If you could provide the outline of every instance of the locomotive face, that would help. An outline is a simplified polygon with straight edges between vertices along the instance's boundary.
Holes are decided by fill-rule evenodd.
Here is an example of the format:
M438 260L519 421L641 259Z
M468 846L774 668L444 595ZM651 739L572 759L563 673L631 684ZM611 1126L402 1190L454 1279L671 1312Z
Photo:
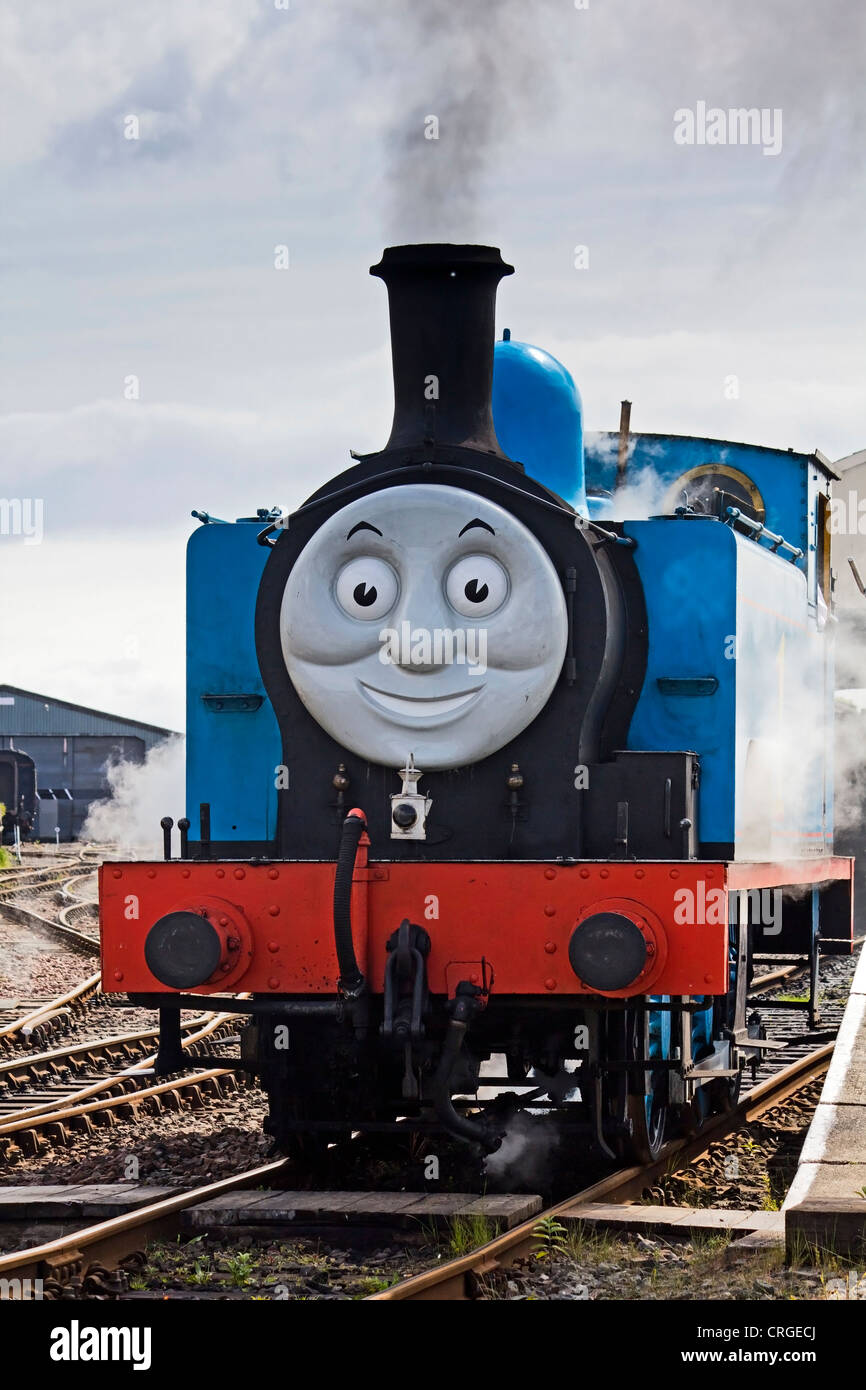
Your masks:
M333 515L306 545L294 565L283 596L280 625L283 656L294 687L310 714L340 745L373 762L398 768L411 751L419 768L433 770L469 765L496 751L528 726L551 696L566 651L567 621L562 589L550 559L535 537L507 511L474 493L439 485L395 486L366 496Z

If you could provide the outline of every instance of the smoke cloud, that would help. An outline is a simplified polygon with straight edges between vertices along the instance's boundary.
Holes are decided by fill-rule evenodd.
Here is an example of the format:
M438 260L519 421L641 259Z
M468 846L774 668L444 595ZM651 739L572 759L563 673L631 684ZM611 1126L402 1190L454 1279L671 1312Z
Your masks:
M545 1188L551 1178L551 1166L560 1136L554 1124L544 1115L533 1115L526 1111L518 1111L510 1122L500 1148L485 1159L485 1174L495 1186L501 1185Z
M427 0L419 5L388 7L379 22L399 56L396 70L404 72L412 87L402 83L402 107L395 108L390 134L386 138L387 234L393 240L463 239L478 235L479 210L484 193L484 176L495 153L524 126L536 122L554 100L554 46L549 21L557 9L547 0L480 0L456 10L452 0Z
M108 768L107 777L112 793L110 798L94 803L82 828L80 840L114 845L132 857L162 857L161 818L169 814L175 822L182 816L185 803L185 738L176 736L153 747L141 764L119 760Z

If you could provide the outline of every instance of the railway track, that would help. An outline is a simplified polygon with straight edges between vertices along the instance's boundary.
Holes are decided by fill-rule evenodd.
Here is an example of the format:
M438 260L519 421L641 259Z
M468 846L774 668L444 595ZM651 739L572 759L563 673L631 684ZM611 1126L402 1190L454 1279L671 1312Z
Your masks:
M157 1040L156 1029L80 1042L48 1052L21 1054L0 1062L0 1155L19 1157L40 1152L46 1142L65 1145L74 1132L117 1123L163 1107L177 1109L237 1085L235 1070L218 1063L171 1078L155 1079L146 1075L156 1058L143 1055ZM692 1163L717 1142L809 1084L827 1068L840 1005L825 1009L826 1027L804 1033L802 1021L793 1010L766 1010L767 1036L783 1045L787 1065L779 1072L780 1050L766 1058L758 1068L756 1085L729 1114L712 1118L694 1137L669 1144L654 1164L615 1172L471 1253L369 1296L374 1300L474 1297L480 1281L530 1251L537 1242L538 1221L572 1213L586 1202L625 1202L642 1194L659 1176ZM48 1294L72 1282L87 1292L89 1281L104 1285L107 1268L169 1232L176 1234L181 1213L197 1203L289 1173L288 1160L281 1160L169 1198L32 1250L0 1257L0 1276L43 1277ZM86 893L94 872L77 873L60 884L53 865L39 871L38 885L69 900L59 911L60 923L44 922L75 933L72 923L93 912L94 902ZM98 976L92 976L67 997L33 1008L27 1018L0 1030L0 1050L9 1031L41 1043L52 1019L61 1018L79 991L98 990ZM217 1039L237 1025L233 1015L213 1015L184 1024L184 1046ZM768 1004L784 982L808 969L798 962L765 973L755 980L749 995ZM34 888L0 879L0 901L9 912L9 898ZM13 912L39 917L11 902ZM122 1278L109 1292L121 1292Z
M233 1067L221 1066L215 1055L214 1065L168 1078L153 1078L156 1055L149 1051L158 1040L158 1030L151 1029L83 1042L49 1052L23 1055L0 1063L0 1163L14 1162L40 1152L47 1144L66 1145L72 1133L102 1125L112 1125L164 1108L180 1109L184 1105L202 1105L206 1095L217 1097L238 1084ZM217 1045L237 1025L234 1014L207 1014L182 1024L182 1044L186 1048Z
M638 1198L663 1174L687 1166L706 1152L710 1145L778 1105L823 1074L828 1065L833 1046L829 1042L803 1056L752 1089L729 1113L712 1119L693 1137L672 1142L652 1164L620 1169L475 1250L368 1296L368 1301L408 1301L434 1299L468 1299L476 1296L483 1281L540 1244L539 1223L564 1216L579 1216L581 1207L593 1201L624 1202ZM139 1261L144 1248L155 1241L173 1240L178 1234L184 1213L195 1206L234 1191L267 1183L279 1187L295 1168L291 1160L281 1159L205 1186L193 1188L34 1247L0 1256L0 1279L42 1280L43 1296L52 1297L123 1294L126 1286L122 1263Z
M726 1137L792 1096L826 1071L834 1045L829 1042L809 1052L752 1089L729 1113L710 1119L695 1136L669 1143L653 1163L620 1169L475 1250L369 1296L367 1301L467 1300L476 1297L482 1284L515 1260L530 1254L543 1243L543 1222L564 1217L579 1217L580 1209L594 1202L623 1203L638 1199L660 1177L674 1169L685 1167L703 1155L711 1144Z
M22 1047L43 1046L52 1034L69 1028L75 1015L88 1005L100 993L100 975L96 973L86 978L72 989L51 1000L36 1004L27 1004L6 1011L9 1017L0 1018L0 1053L18 1052Z
M13 921L32 928L41 934L51 934L78 953L92 956L98 954L98 906L95 892L84 898L79 890L84 883L91 883L95 889L95 868L71 876L69 871L77 865L80 871L81 860L77 858L50 863L37 868L23 867L7 872L0 880L0 912Z

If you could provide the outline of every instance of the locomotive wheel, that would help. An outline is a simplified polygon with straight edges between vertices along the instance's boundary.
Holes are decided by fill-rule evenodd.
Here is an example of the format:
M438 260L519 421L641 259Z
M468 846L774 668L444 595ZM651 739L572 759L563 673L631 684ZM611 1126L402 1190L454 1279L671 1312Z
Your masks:
M658 1156L666 1137L669 1115L669 1087L667 1070L661 1068L640 1073L645 1080L644 1095L629 1094L629 1117L632 1122L632 1133L627 1145L628 1155L638 1162L647 1162ZM644 1013L634 1011L629 1030L630 1044L634 1060L668 1060L671 1052L671 1013L663 1010L652 1010ZM659 996L657 1002L669 1002L667 996Z
M603 1084L604 1110L606 1118L616 1127L631 1131L613 1140L617 1155L627 1162L645 1163L657 1156L665 1140L669 1119L668 1072L661 1069L636 1073L620 1070L606 1073ZM634 1062L668 1058L670 1054L670 1013L665 1011L643 1011L630 1008L621 1013L612 1013L607 1016L605 1027L605 1055L609 1060ZM646 1078L643 1092L632 1089Z

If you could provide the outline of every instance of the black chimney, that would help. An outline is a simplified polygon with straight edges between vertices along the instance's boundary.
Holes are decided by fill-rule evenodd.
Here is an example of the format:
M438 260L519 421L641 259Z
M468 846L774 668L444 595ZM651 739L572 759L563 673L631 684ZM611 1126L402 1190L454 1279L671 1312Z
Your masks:
M395 401L394 420L386 450L468 448L505 458L495 433L491 407L495 305L497 282L513 271L496 248L469 245L423 244L387 248L370 273L383 279L388 288Z

